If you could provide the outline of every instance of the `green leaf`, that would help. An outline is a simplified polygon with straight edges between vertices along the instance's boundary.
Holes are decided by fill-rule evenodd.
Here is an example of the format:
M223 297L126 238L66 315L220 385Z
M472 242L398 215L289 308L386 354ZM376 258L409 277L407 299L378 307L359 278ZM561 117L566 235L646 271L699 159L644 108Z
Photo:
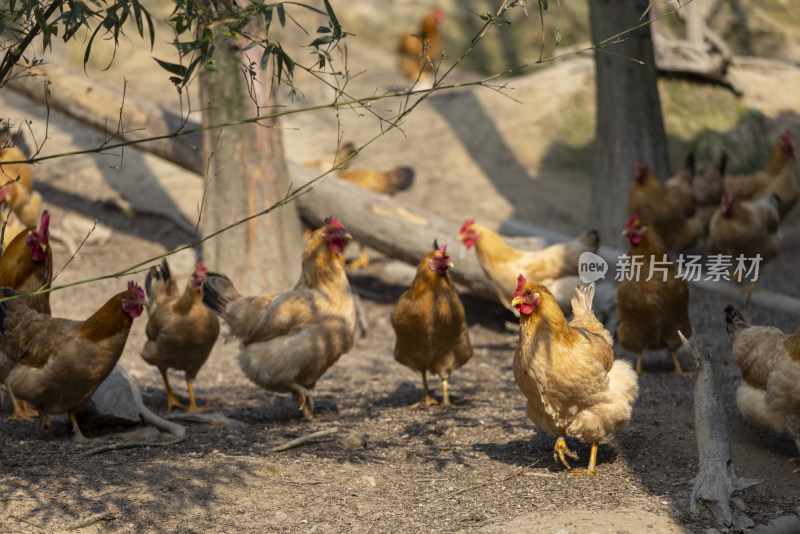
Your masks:
M321 26L317 28L317 33L330 33L331 31L331 29L325 26Z
M556 28L555 31L555 44L557 47L562 38L561 32L559 28Z
M154 57L152 58L164 69L170 73L183 77L185 77L187 70L185 66L178 64L167 62Z
M285 28L286 22L286 18L285 9L283 5L284 4L278 4L276 7L278 15L280 25Z
M342 32L341 30L341 26L329 1L330 0L324 0L324 4L329 18L333 27L333 34L336 36L340 36Z
M311 46L317 47L321 45L328 44L334 41L336 39L332 36L321 36L313 41L310 45Z
M269 34L269 29L272 21L273 9L274 5L266 6L264 11L265 29L265 35Z
M544 10L546 11L548 8L548 0L539 0L539 2L543 9Z

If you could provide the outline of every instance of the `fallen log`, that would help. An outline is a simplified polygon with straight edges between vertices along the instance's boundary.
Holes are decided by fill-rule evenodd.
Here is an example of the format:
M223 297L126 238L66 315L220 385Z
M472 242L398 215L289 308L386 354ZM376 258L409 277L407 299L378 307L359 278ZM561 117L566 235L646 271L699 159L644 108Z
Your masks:
M763 480L740 478L735 475L731 454L729 429L722 396L719 356L710 353L699 341L694 331L690 332L693 339L691 344L679 330L679 335L683 343L693 356L698 368L694 399L694 422L699 458L699 471L690 494L690 512L697 513L699 503L710 511L716 521L726 527L747 528L753 526L753 521L748 517L731 509L730 499L733 494L751 486L762 483Z

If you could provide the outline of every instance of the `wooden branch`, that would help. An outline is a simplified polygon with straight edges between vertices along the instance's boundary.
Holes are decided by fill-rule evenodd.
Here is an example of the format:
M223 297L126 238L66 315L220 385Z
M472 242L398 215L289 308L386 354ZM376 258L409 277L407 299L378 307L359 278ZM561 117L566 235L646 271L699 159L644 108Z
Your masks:
M297 438L277 447L267 450L271 453L276 453L285 451L298 446L311 440L333 434L339 431L339 427L335 426L324 430L319 431Z
M8 81L7 87L36 102L44 104L46 98L54 109L109 135L116 134L121 116L123 130L116 139L120 141L141 139L154 136L171 134L180 130L200 127L198 123L185 121L182 117L149 102L125 95L123 104L122 88L116 91L68 68L51 64L30 69L30 75L19 77ZM194 133L175 139L167 139L143 143L138 147L202 175L206 161L202 154L202 133ZM45 84L50 92L46 97Z
M747 528L753 526L754 522L746 516L736 513L731 509L730 500L732 494L764 481L736 477L731 457L729 429L722 396L719 357L710 353L698 340L696 334L692 331L693 340L692 345L679 330L681 340L693 356L698 368L694 399L695 429L699 459L699 470L690 495L690 511L696 514L698 501L710 511L717 522L727 527Z
M187 438L184 436L168 442L131 442L117 443L96 447L83 452L78 455L81 457L86 457L111 451L135 448L164 447L174 445L180 443Z
M65 530L78 530L102 521L112 519L114 516L112 511L106 511L75 522L65 527L64 526Z

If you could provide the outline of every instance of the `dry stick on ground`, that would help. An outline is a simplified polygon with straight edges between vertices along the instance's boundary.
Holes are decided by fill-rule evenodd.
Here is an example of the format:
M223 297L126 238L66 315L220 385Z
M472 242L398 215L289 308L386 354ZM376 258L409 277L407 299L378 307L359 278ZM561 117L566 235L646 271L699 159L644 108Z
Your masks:
M136 448L159 447L164 447L174 445L183 441L187 438L185 436L168 442L140 442L118 443L97 447L80 453L79 457L86 457L111 451L125 449Z
M83 528L99 522L105 520L113 518L113 512L109 511L99 513L82 520L73 523L65 527L65 530L75 530Z
M304 443L317 438L333 434L339 431L339 427L331 427L331 428L312 433L292 440L280 446L268 450L268 452L273 453L281 452L298 446Z
M730 497L734 493L764 481L736 477L731 458L730 439L727 419L723 402L719 364L719 357L713 355L699 342L695 333L691 332L693 339L692 345L679 330L681 339L694 358L698 368L694 399L695 431L698 446L699 470L690 495L690 511L696 514L698 500L710 511L717 522L729 527L747 528L754 524L747 516L733 512L730 505Z

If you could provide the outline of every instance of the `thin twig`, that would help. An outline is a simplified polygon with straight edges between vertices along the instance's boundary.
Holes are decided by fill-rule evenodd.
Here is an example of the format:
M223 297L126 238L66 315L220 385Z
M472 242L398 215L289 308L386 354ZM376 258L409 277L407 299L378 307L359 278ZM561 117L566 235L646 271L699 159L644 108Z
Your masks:
M316 432L297 438L277 447L268 450L268 452L273 453L282 452L300 445L311 440L321 437L333 434L339 431L339 427L338 426Z
M79 521L73 523L65 527L65 530L74 530L81 529L99 522L105 520L113 518L113 512L109 511L99 513Z
M78 455L81 457L86 457L111 451L134 448L163 447L174 445L183 441L187 438L185 436L168 442L140 442L118 443L97 447L83 452Z

